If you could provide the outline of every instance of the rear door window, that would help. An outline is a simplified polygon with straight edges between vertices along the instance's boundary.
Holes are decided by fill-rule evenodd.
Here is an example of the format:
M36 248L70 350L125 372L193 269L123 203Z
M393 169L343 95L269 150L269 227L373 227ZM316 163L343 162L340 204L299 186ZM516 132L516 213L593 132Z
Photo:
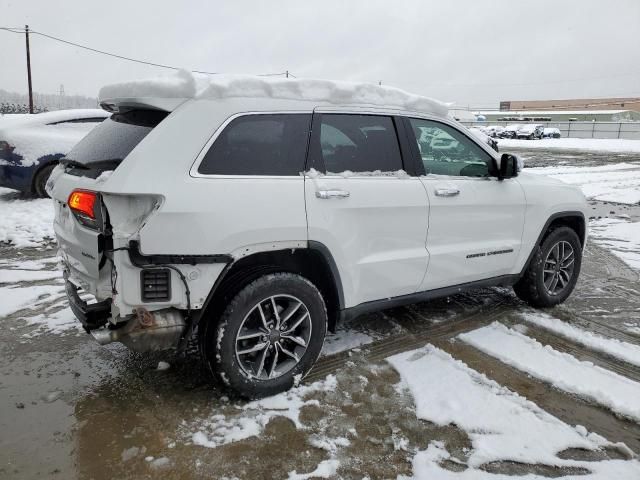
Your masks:
M326 172L340 173L344 171L361 172L386 171L384 172L401 170L403 167L401 154L393 119L387 116L346 114L319 114L320 124L319 145L314 148L312 165L323 165ZM322 161L317 163L317 156Z
M298 175L304 168L311 118L311 114L255 114L238 117L230 122L216 139L204 157L198 168L198 173L210 175L244 175L289 176Z
M68 165L67 173L94 177L107 170L115 170L122 161L169 113L156 110L133 110L128 112L116 113L106 119L94 128L67 154L63 160Z

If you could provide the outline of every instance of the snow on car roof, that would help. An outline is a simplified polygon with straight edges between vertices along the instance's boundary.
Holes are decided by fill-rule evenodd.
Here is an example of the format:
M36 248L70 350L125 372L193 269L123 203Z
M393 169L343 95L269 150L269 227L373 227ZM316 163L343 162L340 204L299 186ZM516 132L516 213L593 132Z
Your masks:
M426 97L412 94L397 88L364 83L338 82L326 80L278 78L241 75L218 75L211 77L195 75L190 72L182 70L173 75L104 86L99 93L99 102L104 103L118 103L118 99L155 98L217 99L238 97L255 98L267 98L324 102L340 105L356 105L390 107L412 111L431 113L441 116L447 116L448 107L445 103Z
M107 118L110 114L100 109L70 109L68 110L62 110L33 114L16 114L15 117L11 114L7 114L0 117L0 127L3 128L17 125L21 126L35 124L49 124L73 120L77 120L91 118Z

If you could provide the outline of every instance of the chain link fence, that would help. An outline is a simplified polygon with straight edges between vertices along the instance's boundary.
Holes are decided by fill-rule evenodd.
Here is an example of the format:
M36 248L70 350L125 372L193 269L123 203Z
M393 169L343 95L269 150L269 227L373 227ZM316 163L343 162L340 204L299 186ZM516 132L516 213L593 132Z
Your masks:
M488 121L484 122L462 122L465 126L472 127L476 127L494 125L504 126L516 124L522 125L529 124L543 125L545 127L554 127L559 129L563 138L589 138L612 139L623 139L640 140L640 122L621 122L583 121L541 122Z

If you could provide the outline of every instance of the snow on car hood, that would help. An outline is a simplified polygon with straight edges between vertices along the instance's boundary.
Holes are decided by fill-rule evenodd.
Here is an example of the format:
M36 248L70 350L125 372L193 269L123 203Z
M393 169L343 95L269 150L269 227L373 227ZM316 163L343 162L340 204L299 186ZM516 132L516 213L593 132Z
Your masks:
M99 92L99 102L125 98L129 99L143 97L217 99L235 97L270 98L293 100L321 101L336 104L356 104L392 107L408 110L426 112L446 117L449 108L447 104L430 98L412 94L394 87L363 83L340 82L310 79L291 79L242 75L217 75L213 77L196 75L182 69L173 75L104 86Z
M26 167L36 164L42 156L56 154L66 154L85 136L95 127L98 123L65 123L53 125L22 125L7 131L5 136L0 130L0 138L6 139L14 148L14 153L22 157L20 164Z

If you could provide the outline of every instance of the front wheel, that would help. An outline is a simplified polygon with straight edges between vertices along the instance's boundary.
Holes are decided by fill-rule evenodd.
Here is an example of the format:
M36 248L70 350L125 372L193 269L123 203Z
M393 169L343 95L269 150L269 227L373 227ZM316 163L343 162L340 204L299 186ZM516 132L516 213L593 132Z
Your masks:
M205 337L201 343L203 357L209 369L229 387L245 397L253 398L276 394L290 388L308 373L320 354L323 345L327 327L327 313L324 301L318 289L310 282L300 275L288 273L276 273L261 277L244 287L229 304L215 328L204 328Z
M513 287L516 294L522 300L535 307L550 307L564 302L572 292L576 284L581 269L582 251L581 243L575 231L568 227L560 227L551 231L536 250L524 275Z

